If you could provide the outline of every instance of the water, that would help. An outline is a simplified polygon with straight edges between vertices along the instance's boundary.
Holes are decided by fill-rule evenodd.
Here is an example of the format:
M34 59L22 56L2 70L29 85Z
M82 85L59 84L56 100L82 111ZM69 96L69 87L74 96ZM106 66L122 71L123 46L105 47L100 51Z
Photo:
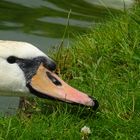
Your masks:
M66 34L66 38L71 37L73 33L77 33L81 34L85 32L90 26L94 26L98 23L102 22L108 15L108 9L101 6L102 5L108 6L110 7L114 7L118 9L123 8L124 4L123 5L123 0L71 0L0 0L0 39L9 40L13 40L26 41L31 43L39 47L44 51L46 51L48 47L54 46L59 44L64 32L65 27L67 23L68 12L71 10L70 18L69 23L70 26ZM125 0L127 8L131 4L132 0ZM111 13L115 13L119 11L115 9L110 9Z
M133 4L133 0L86 0L87 2L97 5L102 5L106 7L114 8L115 9L123 9L125 5L126 8L132 7L130 6Z
M6 40L10 40L25 41L31 43L39 48L45 52L51 47L60 44L65 28L67 24L68 16L69 11L71 10L69 22L69 27L66 34L65 38L66 42L71 39L75 33L82 34L86 32L91 26L93 27L107 19L108 14L108 10L114 14L120 12L119 10L124 8L124 4L126 8L127 7L131 6L133 0L0 0L0 39ZM0 112L4 111L5 114L9 113L13 114L18 107L19 99L18 97L0 97ZM124 2L125 1L125 5Z
M4 116L7 115L5 116L14 115L15 114L17 109L18 109L19 105L19 99L21 98L17 97L10 97L4 96L6 97L2 96L4 97L0 97L0 116Z

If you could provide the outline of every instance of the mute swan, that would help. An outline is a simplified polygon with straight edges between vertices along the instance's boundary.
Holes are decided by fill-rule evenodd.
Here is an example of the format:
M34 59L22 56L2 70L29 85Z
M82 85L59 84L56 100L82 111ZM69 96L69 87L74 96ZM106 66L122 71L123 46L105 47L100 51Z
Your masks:
M94 109L98 109L98 101L84 93L81 92L73 88L66 83L57 76L53 71L56 67L56 65L53 60L48 57L47 55L31 44L24 42L10 41L6 41L0 40L0 90L3 91L18 92L32 94L44 98L52 98L66 102L79 104L91 107Z

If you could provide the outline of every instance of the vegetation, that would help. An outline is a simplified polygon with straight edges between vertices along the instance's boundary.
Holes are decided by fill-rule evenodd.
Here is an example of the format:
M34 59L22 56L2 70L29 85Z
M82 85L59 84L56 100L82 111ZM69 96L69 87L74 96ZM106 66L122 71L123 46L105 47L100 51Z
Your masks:
M78 106L73 106L67 104L38 99L31 99L33 104L27 103L24 110L20 111L17 116L5 118L0 118L0 140L6 139L7 140L15 139L20 140L25 139L30 140L47 140L63 140L67 139L74 140L78 140L82 139L81 128L87 125L91 130L91 134L83 139L96 140L100 140L104 139L113 140L135 140L140 139L140 132L139 134L140 126L139 124L140 120L140 57L140 7L136 5L133 10L125 11L121 15L113 17L112 14L109 21L103 25L99 25L96 29L92 30L87 34L77 37L76 42L70 48L64 48L60 47L58 53L54 53L54 57L58 62L58 67L57 72L73 86L97 98L100 104L99 109L95 112L91 109Z

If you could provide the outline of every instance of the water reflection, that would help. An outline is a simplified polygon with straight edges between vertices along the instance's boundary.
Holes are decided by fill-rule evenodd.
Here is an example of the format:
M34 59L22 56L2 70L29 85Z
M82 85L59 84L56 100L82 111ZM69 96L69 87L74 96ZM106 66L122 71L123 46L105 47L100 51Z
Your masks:
M60 39L58 38L52 38L40 36L37 36L33 34L24 33L23 31L23 33L19 31L18 33L18 31L16 32L12 30L3 31L5 30L1 31L0 32L0 39L5 40L13 40L22 41L20 40L30 42L34 45L40 48L43 52L47 52L47 48L48 46L52 46L53 43L54 45L60 43ZM68 40L66 39L64 40L68 42Z
M129 8L132 4L134 0L93 0L95 1L91 0L84 0L92 4L97 5L102 5L106 7L109 7L119 9L123 9L125 5L126 8Z
M27 41L36 45L41 44L39 47L44 50L44 46L47 49L48 46L57 44L58 43L60 38L62 38L67 21L68 13L71 9L71 13L69 21L69 26L70 24L68 31L70 37L72 37L73 32L77 32L81 34L85 32L87 28L94 24L94 27L97 23L101 22L106 18L108 14L108 10L107 9L100 6L95 5L91 4L91 2L87 0L60 0L62 1L54 0L1 0L0 3L0 35L1 39L19 40L23 41ZM109 10L113 13L117 13L119 11L112 9ZM66 34L66 39L68 35L68 34ZM38 43L36 43L36 40L38 40ZM13 36L10 34L13 33ZM46 42L45 40L46 37Z

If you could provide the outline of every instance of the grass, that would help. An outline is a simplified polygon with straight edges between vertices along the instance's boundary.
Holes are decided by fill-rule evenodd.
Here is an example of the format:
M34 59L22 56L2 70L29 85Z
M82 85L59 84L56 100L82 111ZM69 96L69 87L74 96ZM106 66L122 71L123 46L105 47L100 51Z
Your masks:
M75 43L69 48L61 48L58 54L54 53L54 59L56 59L58 66L57 72L68 82L75 87L97 98L100 104L99 109L95 112L88 108L83 108L79 106L74 106L62 103L39 99L31 99L33 104L28 104L25 106L25 110L21 110L16 116L4 118L0 118L0 140L47 140L80 140L82 137L80 130L85 125L90 127L92 133L88 137L89 140L135 140L140 139L140 132L139 134L140 126L139 124L140 120L140 50L140 9L139 5L128 11L127 11L116 17L111 17L109 21L103 25L99 25L96 29L92 29L89 33L82 36L78 36Z

